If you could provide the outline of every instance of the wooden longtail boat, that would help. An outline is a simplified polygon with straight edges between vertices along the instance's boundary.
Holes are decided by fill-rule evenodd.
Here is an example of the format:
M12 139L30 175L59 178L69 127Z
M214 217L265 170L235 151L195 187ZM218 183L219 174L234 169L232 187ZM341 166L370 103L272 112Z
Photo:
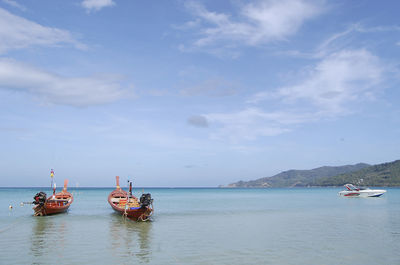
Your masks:
M151 194L147 193L141 195L140 199L139 199L132 195L132 182L130 182L129 192L122 190L119 184L119 176L116 176L116 189L110 193L108 197L108 201L112 208L117 212L133 220L142 221L147 221L153 212L153 207L152 205L153 199L151 199Z
M73 195L67 191L68 180L66 179L64 182L64 187L62 191L58 193L55 193L55 187L53 190L53 195L47 198L46 197L46 193L42 192L37 193L34 197L34 201L33 202L34 206L33 208L34 212L34 216L42 216L66 212L73 201Z

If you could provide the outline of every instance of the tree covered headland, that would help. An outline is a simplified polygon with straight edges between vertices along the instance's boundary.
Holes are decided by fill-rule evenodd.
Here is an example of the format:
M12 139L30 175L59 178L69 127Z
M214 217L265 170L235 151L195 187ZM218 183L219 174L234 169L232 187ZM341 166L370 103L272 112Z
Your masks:
M364 163L360 163L355 165L350 165L334 167L326 166L308 170L291 170L285 171L271 177L266 177L255 180L247 181L241 181L230 184L226 187L236 188L285 187L297 187L320 186L340 186L348 183L352 183L357 185L374 186L400 186L400 159L392 162L375 165L369 165Z

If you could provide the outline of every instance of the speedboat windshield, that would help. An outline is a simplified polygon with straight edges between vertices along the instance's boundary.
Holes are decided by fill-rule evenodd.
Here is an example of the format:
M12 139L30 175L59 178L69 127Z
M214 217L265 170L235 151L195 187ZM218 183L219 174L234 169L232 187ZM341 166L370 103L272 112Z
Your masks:
M346 187L348 191L355 191L366 190L370 190L367 188L363 187L359 187L352 184L345 184L344 186Z
M348 189L346 190L353 191L357 191L360 189L358 188L352 184L345 184L344 186Z

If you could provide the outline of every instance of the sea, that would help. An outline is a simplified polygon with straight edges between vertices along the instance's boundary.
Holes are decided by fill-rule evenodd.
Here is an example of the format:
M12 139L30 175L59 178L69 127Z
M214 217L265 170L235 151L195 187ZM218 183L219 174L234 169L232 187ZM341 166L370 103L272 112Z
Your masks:
M0 188L0 264L8 265L15 264L165 264L294 264L349 264L353 265L400 264L400 188L387 188L387 193L378 198L345 198L338 196L339 188L295 188L245 189L203 188L134 188L134 195L139 196L142 192L150 193L154 199L154 214L150 222L136 222L125 218L113 211L107 201L107 196L115 188L70 188L75 200L67 213L42 217L34 217L31 204L23 206L19 203L32 201L35 194L42 190L49 194L51 189L29 188Z

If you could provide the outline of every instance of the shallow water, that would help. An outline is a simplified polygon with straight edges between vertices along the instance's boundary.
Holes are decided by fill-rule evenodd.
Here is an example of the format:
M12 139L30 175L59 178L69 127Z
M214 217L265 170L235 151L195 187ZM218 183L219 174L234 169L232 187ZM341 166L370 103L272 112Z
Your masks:
M39 188L28 188L18 189L0 188L0 264L207 264L374 264L400 264L400 189L390 189L382 198L344 198L337 196L338 188L248 189L144 189L154 197L155 212L152 222L139 223L124 219L113 211L107 202L107 197L112 188L90 189L71 189L75 199L68 213L44 217L33 217L31 206L19 206L20 201L30 201ZM14 206L13 210L7 209L10 204ZM142 189L135 191L138 196Z

